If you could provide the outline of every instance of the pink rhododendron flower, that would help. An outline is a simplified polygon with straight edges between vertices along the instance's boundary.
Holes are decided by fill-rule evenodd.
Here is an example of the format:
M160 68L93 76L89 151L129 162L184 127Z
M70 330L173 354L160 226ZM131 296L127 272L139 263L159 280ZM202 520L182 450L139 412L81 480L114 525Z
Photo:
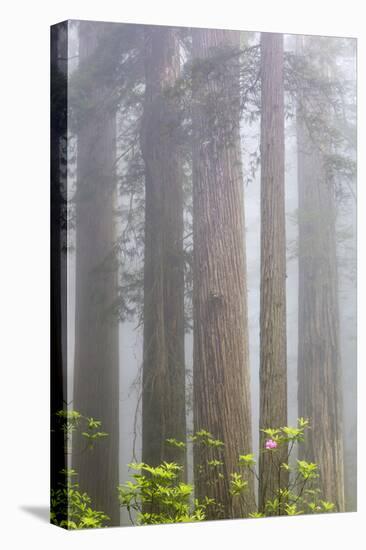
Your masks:
M277 442L271 439L267 440L266 440L265 444L265 448L268 450L274 449L278 447Z

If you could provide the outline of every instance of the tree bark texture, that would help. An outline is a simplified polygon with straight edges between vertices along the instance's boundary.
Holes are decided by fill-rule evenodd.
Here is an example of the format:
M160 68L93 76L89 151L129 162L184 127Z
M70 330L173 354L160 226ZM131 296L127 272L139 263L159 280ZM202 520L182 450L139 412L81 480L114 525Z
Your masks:
M341 386L340 381L339 328L334 198L330 182L326 178L322 155L310 141L302 122L298 120L299 243L299 333L298 356L298 393L299 415L310 419L312 429L308 433L304 448L303 458L318 463L320 471L322 492L325 499L335 503L339 511L344 510L344 489Z
M184 270L183 247L183 204L182 171L177 138L178 116L177 101L170 93L179 76L180 66L179 47L176 28L150 27L145 33L145 66L146 84L144 106L141 128L141 146L145 169L145 231L143 373L142 406L142 461L155 466L165 460L185 464L185 451L171 446L166 441L167 437L186 442L185 385L184 329Z
M238 469L238 454L252 452L249 357L248 346L246 265L244 233L244 208L240 137L239 59L240 33L235 31L197 29L193 31L193 57L195 61L193 76L194 93L193 122L194 145L193 150L193 209L194 277L193 305L194 311L194 430L204 429L224 442L222 477L206 462L214 456L209 448L194 451L196 496L201 498L207 495L222 505L221 515L226 518L245 517L254 507L253 479L249 478L249 487L244 498L230 497L230 474Z
M285 216L285 193L284 184L285 176L284 113L283 38L283 34L262 33L261 42L261 253L260 298L260 429L281 427L287 425L287 374L286 339L286 239ZM278 477L277 461L287 462L287 449L285 445L281 451L264 451L265 438L262 432L260 436L259 487L259 507L263 511L266 500L275 498L279 488L287 485L288 475L284 470Z
M103 102L107 89L101 80L92 78L94 67L94 56L101 40L107 36L107 25L97 25L81 21L79 32L79 66L84 75L89 75L88 84L84 92L85 100L80 117L77 140L76 243L76 298L75 371L73 408L83 414L102 421L102 430L108 432L108 437L96 443L92 450L85 450L81 436L75 438L73 449L73 466L79 474L80 489L89 493L95 509L104 511L111 519L109 525L119 525L120 517L117 489L119 478L119 370L118 343L118 320L114 310L118 294L118 268L114 251L115 237L115 179L116 132L115 111L103 108Z
M318 463L323 498L334 503L338 511L344 511L344 480L341 379L340 370L338 291L335 218L336 214L333 182L329 178L326 171L324 152L328 144L322 144L322 149L311 138L303 109L298 109L297 118L299 216L299 305L298 334L298 393L299 415L310 419L311 427L307 435L302 454L303 459Z

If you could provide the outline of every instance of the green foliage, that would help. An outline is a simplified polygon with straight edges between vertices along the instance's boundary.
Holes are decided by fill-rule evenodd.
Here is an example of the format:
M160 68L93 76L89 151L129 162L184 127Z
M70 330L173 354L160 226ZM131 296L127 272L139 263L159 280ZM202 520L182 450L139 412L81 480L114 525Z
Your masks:
M261 432L265 434L267 438L273 440L278 444L289 443L299 443L304 441L305 434L305 430L309 427L309 421L299 417L298 422L296 427L287 426L275 429L271 428L262 429Z
M97 440L107 437L108 433L98 430L101 426L102 422L91 417L83 416L80 412L70 409L72 410L61 410L56 412L56 416L59 421L59 428L64 432L65 438L65 448L67 453L71 452L71 435L77 430L81 431L81 434L85 440L86 446L82 451L93 448L94 445Z
M76 470L68 469L61 472L65 477L65 483L61 483L58 489L51 491L51 523L58 526L68 529L98 528L103 527L105 522L110 518L101 511L97 511L92 508L90 497L84 492L80 491L78 482L74 479L77 475Z
M263 513L259 512L252 512L254 513L249 513L249 517L252 518L261 518L265 517Z
M313 463L309 463L303 460L299 460L297 461L298 467L298 471L300 475L304 480L317 478L319 475L317 472L318 469L317 464Z
M207 463L210 467L219 467L223 465L224 464L223 461L215 459L211 460L208 460Z
M190 437L191 442L202 444L208 447L215 448L220 448L224 447L224 443L220 440L213 437L211 433L207 431L202 429L202 430L197 431L194 435Z
M66 469L59 472L62 480L57 488L51 490L51 523L64 528L73 530L74 529L97 528L104 527L109 518L104 512L93 510L91 500L88 494L80 490L78 482L76 480L78 473L73 469ZM92 449L96 441L108 437L107 433L100 430L102 422L91 417L83 416L80 412L73 410L61 410L56 413L56 416L59 420L59 429L65 434L65 453L71 452L71 435L77 430L85 429L80 433L87 442L86 447L81 452Z
M276 440L280 432L278 429L274 429L268 428L266 429L262 429L261 431L269 438L273 440Z
M132 476L133 480L119 486L118 491L121 506L126 508L133 524L132 512L137 515L137 523L141 525L201 521L205 519L205 509L210 503L209 499L201 503L195 498L192 504L193 485L181 481L182 466L175 463L164 462L157 467L153 467L143 463L132 463L128 465L133 472Z
M335 506L334 503L322 500L320 500L320 504L322 509L322 511L327 512L331 512L335 510Z
M249 467L255 466L256 462L254 456L254 454L248 454L246 455L239 455L239 464L242 465Z
M194 485L183 482L183 466L175 463L163 463L155 467L142 463L133 463L129 465L133 471L132 480L119 487L119 497L121 506L127 509L132 523L143 524L172 523L191 521L204 521L210 511L210 518L214 517L218 519L224 517L223 504L207 496L200 500L194 498ZM261 431L272 444L260 451L264 453L272 453L273 462L277 468L278 478L281 479L281 472L288 472L288 484L275 490L262 509L257 509L248 515L252 518L261 518L266 516L281 515L292 516L311 513L327 513L335 510L334 504L321 499L320 490L316 484L319 478L318 465L304 460L298 460L290 466L290 458L295 446L304 442L306 430L310 428L308 419L299 418L296 426L286 426L278 428L266 428ZM194 445L209 448L212 456L205 462L209 469L215 470L215 482L201 477L201 481L209 487L225 478L221 470L224 465L222 454L224 442L214 438L210 432L203 429L193 434L188 440ZM230 472L229 493L232 499L244 498L249 486L249 476L258 476L255 469L257 462L253 453L238 455L238 471ZM167 443L178 448L185 448L186 444L170 438ZM207 469L204 464L197 464L196 470L202 477ZM283 462L283 454L278 451L285 445L288 450L287 461Z
M275 467L277 470L279 481L281 478L281 471L285 471L289 473L288 481L286 487L277 488L273 493L272 498L268 499L264 506L264 510L260 512L266 515L296 515L308 513L321 513L334 511L336 506L332 503L320 500L320 489L316 484L319 478L318 465L314 463L303 460L297 460L295 465L290 466L290 460L295 444L300 444L304 442L306 430L310 428L309 421L303 418L299 418L296 427L287 426L275 429L269 428L263 429L262 432L268 438L266 442L272 443L260 452L267 453L271 453ZM279 451L284 444L288 450L286 463L280 460L281 453Z
M286 515L293 516L302 514L303 512L298 510L296 502L291 504L287 503L285 505L285 509Z
M177 440L173 438L168 438L170 439L166 439L166 442L172 446L177 448L184 449L186 448L186 444L184 442L180 441Z
M77 428L81 418L81 414L77 411L71 410L61 410L56 412L56 416L59 421L60 428L64 433L66 438L69 438L71 435Z
M194 497L194 485L183 482L184 476L183 466L175 463L164 462L158 466L154 467L144 463L132 463L128 465L133 472L131 481L119 486L119 497L121 506L127 510L132 523L143 524L178 523L183 522L202 521L206 519L208 508L212 517L212 509L219 516L222 505L206 495L200 500ZM214 470L217 482L224 477L220 469L224 464L220 457L224 444L221 440L214 438L210 432L201 429L188 438L189 443L203 449L209 449L212 457L207 462L208 468ZM233 473L231 484L232 495L238 496L244 489L247 483L239 473ZM183 450L187 443L171 438L166 440L169 445ZM203 471L203 464L198 464L197 471L200 476Z
M244 490L248 488L248 483L247 481L243 479L242 475L239 473L235 472L231 474L230 487L230 494L233 496L238 496L242 494Z
M88 432L82 432L82 435L91 441L96 441L94 440L109 436L108 435L108 433L104 432L96 432L92 433Z

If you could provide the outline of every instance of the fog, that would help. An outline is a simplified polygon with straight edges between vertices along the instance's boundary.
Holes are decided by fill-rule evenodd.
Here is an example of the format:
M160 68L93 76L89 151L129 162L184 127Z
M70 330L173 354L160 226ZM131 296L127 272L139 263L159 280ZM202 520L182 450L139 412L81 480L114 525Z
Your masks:
M144 164L139 143L141 133L140 122L144 105L144 39L148 26L69 21L62 29L58 41L67 41L68 68L63 67L68 83L67 176L65 195L67 206L67 246L66 251L67 283L64 289L67 349L64 374L67 384L67 403L70 410L75 408L74 380L76 344L97 349L105 344L80 339L77 324L79 302L77 278L78 266L83 262L86 270L101 258L94 257L93 242L78 251L79 221L78 188L81 169L78 165L80 140L86 140L92 157L97 157L111 136L94 136L92 132L105 132L104 121L114 116L112 128L116 154L114 190L110 192L115 206L108 212L102 198L96 206L90 205L88 224L93 229L95 215L107 215L107 221L98 220L101 232L114 234L109 250L105 249L102 269L110 282L112 270L118 280L116 301L103 304L104 289L99 294L86 296L84 303L102 304L103 315L111 316L110 327L117 326L118 344L119 396L118 429L119 439L119 483L132 479L129 463L142 461L142 389L144 354L144 286L143 281L144 257L144 215L145 211ZM346 139L339 138L331 153L343 159L335 168L332 178L335 188L335 218L337 273L337 297L339 313L339 339L342 409L342 436L344 444L344 461L346 510L356 510L356 227L355 178L346 168L355 160L354 121L356 75L355 41L351 39L306 37L305 44L314 52L315 73L323 62L339 84L336 99L329 100L329 120ZM245 218L246 278L248 309L249 356L252 436L252 452L257 455L259 450L260 383L261 194L260 140L261 126L259 98L261 93L257 91L243 104L240 126ZM288 425L295 425L300 414L298 409L299 225L297 109L291 82L291 67L298 67L290 64L285 79L285 204L286 234L286 301ZM185 134L176 138L182 147L184 160L185 210L184 245L187 256L192 255L192 170L190 166L193 142L189 116L192 98L183 83L193 60L188 28L176 31L181 41L181 89L177 95L188 108L182 115ZM186 411L187 435L194 432L192 399L193 347L192 319L187 318L184 339L186 382ZM103 407L109 396L96 397L90 388L91 399L100 403L81 413L98 418L103 418ZM241 31L241 42L245 48L259 45L260 33ZM189 259L185 268L187 317L191 306L191 264ZM284 35L285 56L296 56L296 36ZM316 78L311 74L302 92L310 102L316 102L318 91L307 88ZM189 447L187 459L187 478L190 483L194 481L193 455ZM101 167L97 187L108 181L107 169ZM85 365L85 385L93 376L93 365ZM126 509L121 511L121 525L131 524ZM92 159L90 167L96 172L103 161ZM92 335L95 319L88 318L88 327ZM91 36L82 53L79 44ZM326 250L318 262L326 262L329 254ZM244 56L243 64L255 63ZM76 355L82 358L84 350L80 348ZM91 145L93 141L97 144L94 153ZM100 462L100 476L104 468ZM242 86L248 85L243 77Z

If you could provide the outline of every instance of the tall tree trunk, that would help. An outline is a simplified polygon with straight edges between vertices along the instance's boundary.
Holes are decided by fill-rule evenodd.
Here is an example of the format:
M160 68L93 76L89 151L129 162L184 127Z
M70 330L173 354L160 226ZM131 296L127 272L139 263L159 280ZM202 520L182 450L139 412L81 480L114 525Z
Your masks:
M75 438L73 464L79 476L81 490L89 494L96 509L104 511L111 519L110 525L119 525L120 512L117 493L119 462L119 369L118 346L118 322L113 309L117 298L118 269L114 254L115 232L115 160L116 140L115 111L103 108L103 99L106 89L102 80L90 78L90 82L85 92L84 116L80 115L78 134L76 213L76 303L74 409L102 421L102 429L108 433L108 437L97 443L93 450L83 452L81 438ZM91 76L95 68L94 55L101 40L105 40L108 32L107 25L81 22L79 33L79 57L80 69Z
M342 400L340 378L339 323L338 298L334 186L327 175L324 153L312 139L305 121L311 113L304 112L301 93L297 117L299 214L299 309L298 332L298 391L299 415L310 419L312 429L309 432L304 445L303 458L318 463L320 471L320 480L323 497L336 504L338 511L344 511L344 478L342 424Z
M240 141L239 62L237 52L240 45L240 33L236 31L210 30L193 30L193 56L196 61L194 69L194 91L193 204L194 272L194 430L206 429L226 444L223 454L223 479L218 478L217 472L206 464L212 456L210 450L195 451L195 482L198 497L209 496L222 503L222 517L243 517L253 509L254 499L252 479L249 479L249 488L244 499L230 496L230 474L237 469L238 455L242 452L249 453L252 449L249 360L248 345L246 263L244 233L244 212L242 171Z
M261 42L261 256L260 305L260 428L278 428L287 424L287 368L286 345L286 249L284 171L284 86L283 63L283 34L262 33ZM266 500L274 498L279 488L286 485L289 476L283 471L279 480L275 459L266 452L261 452L259 466L259 507L263 510ZM276 453L276 459L287 462L287 449L285 445L280 453ZM262 433L260 439L260 450L264 451L264 438Z
M67 373L67 359L66 342L67 320L65 313L66 309L67 256L65 246L67 237L65 223L66 204L65 200L66 188L65 168L67 159L67 150L66 146L67 134L67 61L68 39L68 23L62 23L51 27L51 252L51 372L51 489L56 490L60 483L64 482L65 478L61 473L67 466L64 436L57 422L56 414L58 410L63 410L67 401L66 389Z
M143 356L142 429L142 461L155 466L164 460L177 462L181 464L185 462L185 451L169 446L166 442L167 437L186 441L184 332L184 273L183 250L183 205L182 172L177 140L178 113L174 97L169 97L169 91L179 77L180 63L177 30L173 28L152 27L145 31L146 50L145 58L146 89L141 131L141 145L145 168L145 253L144 276L144 333Z

